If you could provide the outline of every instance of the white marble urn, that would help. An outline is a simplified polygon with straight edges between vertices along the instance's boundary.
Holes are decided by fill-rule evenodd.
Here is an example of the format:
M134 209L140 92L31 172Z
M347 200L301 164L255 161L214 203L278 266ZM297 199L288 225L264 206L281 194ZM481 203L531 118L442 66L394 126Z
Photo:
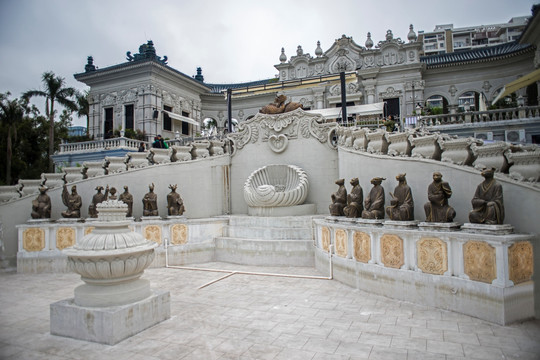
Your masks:
M97 205L98 215L98 220L92 223L95 228L91 233L85 236L74 246L63 251L67 255L70 268L80 275L85 284L81 285L75 289L74 301L76 305L87 307L101 307L125 305L139 301L151 296L150 284L148 280L140 278L144 271L152 262L154 258L154 249L158 244L145 239L141 234L133 232L129 229L130 220L126 220L127 204L116 200L108 200Z

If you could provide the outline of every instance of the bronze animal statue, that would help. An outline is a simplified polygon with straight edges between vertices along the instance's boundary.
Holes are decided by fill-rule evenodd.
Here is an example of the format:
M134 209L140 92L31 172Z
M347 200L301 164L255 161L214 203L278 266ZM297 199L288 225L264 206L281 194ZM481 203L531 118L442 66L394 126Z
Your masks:
M294 102L290 102L286 103L287 97L284 95L277 95L274 102L261 108L259 112L265 114L278 114L292 111L298 108L302 108L302 104Z

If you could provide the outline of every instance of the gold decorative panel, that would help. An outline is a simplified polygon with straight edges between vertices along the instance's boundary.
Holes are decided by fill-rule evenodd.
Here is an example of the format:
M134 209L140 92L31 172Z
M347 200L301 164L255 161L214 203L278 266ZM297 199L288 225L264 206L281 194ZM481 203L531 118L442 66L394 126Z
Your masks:
M355 231L353 236L354 258L358 261L366 263L371 259L371 239L368 234L363 232Z
M187 243L188 231L187 225L183 224L176 224L171 227L171 244L174 245L180 245L185 244Z
M157 243L161 245L162 241L161 227L157 225L149 225L145 227L144 228L143 232L145 239L156 242Z
M483 241L469 241L463 245L464 257L464 270L466 275L468 275L471 280L479 281L491 284L493 280L495 280L497 276L496 269L496 251L494 247Z
M387 267L396 268L400 269L402 265L403 267L404 261L403 240L399 236L391 234L386 234L381 237L380 243L381 245L381 260L383 264Z
M335 250L337 255L341 257L346 257L347 255L347 241L348 239L346 231L342 229L337 229L335 233Z
M56 245L57 249L61 250L72 246L75 245L76 239L76 232L74 228L68 227L63 227L58 229L56 233Z
M330 241L330 231L328 227L322 227L321 232L322 234L321 239L322 245L322 249L327 252L329 251Z
M522 283L530 280L533 274L534 263L533 260L533 247L531 243L527 241L520 241L522 242L517 242L508 248L509 274L509 279L516 284Z
M420 241L417 242L417 246L418 268L423 271L421 272L438 275L443 275L448 269L448 261L447 244L439 238L422 237Z
M40 228L30 228L23 231L23 247L26 251L31 252L40 251L45 248L45 231Z
M88 226L90 227L86 227L84 231L84 234L85 236L91 233L92 233L92 231L96 228L92 226Z

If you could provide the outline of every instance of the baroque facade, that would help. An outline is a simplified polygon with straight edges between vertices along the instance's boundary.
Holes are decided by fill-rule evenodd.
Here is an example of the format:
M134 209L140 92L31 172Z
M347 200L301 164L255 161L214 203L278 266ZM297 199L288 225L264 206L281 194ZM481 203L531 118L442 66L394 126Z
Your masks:
M305 109L314 110L341 107L341 84L337 81L323 83L322 78L344 72L353 77L346 84L346 106L384 103L384 116L392 115L405 127L407 117L426 107L440 107L443 112L451 114L468 110L479 110L481 99L489 104L508 83L533 71L538 61L537 42L511 42L484 48L423 57L423 42L417 36L411 24L406 41L394 37L392 30L388 30L384 40L374 43L369 32L363 46L356 43L351 36L342 35L324 52L319 41L312 56L299 45L294 56L288 58L283 48L279 57L280 63L273 66L280 72L277 78L247 83L227 84L206 83L199 67L195 76L189 76L168 66L166 57L157 56L152 40L140 46L138 54L127 53L127 62L98 70L90 56L84 73L75 74L76 79L90 86L90 98L89 134L98 139L121 135L130 130L144 133L146 141L158 134L170 139L201 134L205 123L209 121L216 125L219 131L227 130L228 108L225 94L227 89L233 90L232 103L232 118L240 122L250 119L265 105L271 102L278 93L286 95L290 101L301 103ZM538 105L538 84L519 90L526 104Z

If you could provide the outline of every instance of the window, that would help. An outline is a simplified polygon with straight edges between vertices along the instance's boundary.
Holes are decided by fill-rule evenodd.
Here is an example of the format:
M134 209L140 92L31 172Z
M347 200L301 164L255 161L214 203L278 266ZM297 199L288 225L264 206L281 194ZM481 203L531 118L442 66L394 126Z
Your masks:
M110 107L104 109L105 113L104 130L104 137L105 139L112 138L113 136L113 109L114 108Z
M130 105L125 105L125 130L130 129L134 130L134 105L132 104Z
M182 121L182 134L185 135L189 135L189 123ZM181 116L189 117L189 113L184 111L183 110Z
M172 131L172 124L170 116L166 113L163 113L163 130ZM164 110L170 112L172 112L172 108L164 105Z

